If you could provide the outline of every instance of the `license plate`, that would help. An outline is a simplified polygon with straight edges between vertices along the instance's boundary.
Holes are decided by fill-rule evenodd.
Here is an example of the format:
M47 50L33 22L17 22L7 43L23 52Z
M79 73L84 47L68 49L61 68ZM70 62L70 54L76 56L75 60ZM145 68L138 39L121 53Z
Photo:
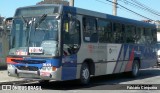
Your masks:
M19 73L19 77L26 78L38 78L40 77L36 74L32 74L24 73Z
M40 76L50 76L50 73L48 72L40 72Z

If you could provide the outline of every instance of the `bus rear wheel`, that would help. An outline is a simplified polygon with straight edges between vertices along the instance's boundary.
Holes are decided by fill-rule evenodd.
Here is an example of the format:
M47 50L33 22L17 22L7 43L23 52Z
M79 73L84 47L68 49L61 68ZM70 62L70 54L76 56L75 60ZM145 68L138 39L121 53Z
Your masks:
M139 62L138 60L134 60L132 66L132 71L130 72L130 76L133 77L137 77L139 73L139 67L140 69Z
M87 85L89 83L90 79L90 73L89 68L87 64L88 63L83 63L81 68L80 75L80 83L84 85Z

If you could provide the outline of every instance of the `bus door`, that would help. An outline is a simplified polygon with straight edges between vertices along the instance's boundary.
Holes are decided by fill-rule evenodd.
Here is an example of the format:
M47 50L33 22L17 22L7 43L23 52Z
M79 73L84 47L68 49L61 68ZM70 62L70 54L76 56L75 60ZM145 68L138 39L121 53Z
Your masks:
M67 80L76 79L77 65L77 53L80 47L80 23L76 18L76 16L73 16L71 13L71 16L65 16L63 20L62 38L62 44L63 42L62 46L63 52L62 51L63 55L61 56L63 56L62 61L62 80Z

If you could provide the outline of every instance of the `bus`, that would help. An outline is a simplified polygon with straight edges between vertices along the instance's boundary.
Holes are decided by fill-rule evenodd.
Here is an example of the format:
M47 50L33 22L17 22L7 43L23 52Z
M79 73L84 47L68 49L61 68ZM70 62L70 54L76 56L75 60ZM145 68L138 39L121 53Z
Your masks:
M54 80L57 81L61 81L78 79L83 84L88 84L90 80L90 77L95 76L127 72L132 76L135 77L138 75L140 69L143 69L151 67L155 65L157 60L156 53L156 44L157 40L156 33L156 26L153 24L146 23L139 21L110 15L89 10L82 9L74 7L60 5L48 4L38 5L33 6L21 7L17 9L13 18L13 21L10 38L10 46L9 54L6 59L7 63L8 75L23 78L27 78L38 79L46 81Z

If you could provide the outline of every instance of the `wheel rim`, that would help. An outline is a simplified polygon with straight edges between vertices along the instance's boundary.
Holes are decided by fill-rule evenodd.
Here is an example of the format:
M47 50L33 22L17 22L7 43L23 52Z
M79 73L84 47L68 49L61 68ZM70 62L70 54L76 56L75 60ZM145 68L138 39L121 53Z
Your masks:
M86 67L83 71L83 74L82 75L86 81L89 77L89 71Z
M138 71L138 64L135 63L134 67L133 68L133 74L136 75L137 75Z

